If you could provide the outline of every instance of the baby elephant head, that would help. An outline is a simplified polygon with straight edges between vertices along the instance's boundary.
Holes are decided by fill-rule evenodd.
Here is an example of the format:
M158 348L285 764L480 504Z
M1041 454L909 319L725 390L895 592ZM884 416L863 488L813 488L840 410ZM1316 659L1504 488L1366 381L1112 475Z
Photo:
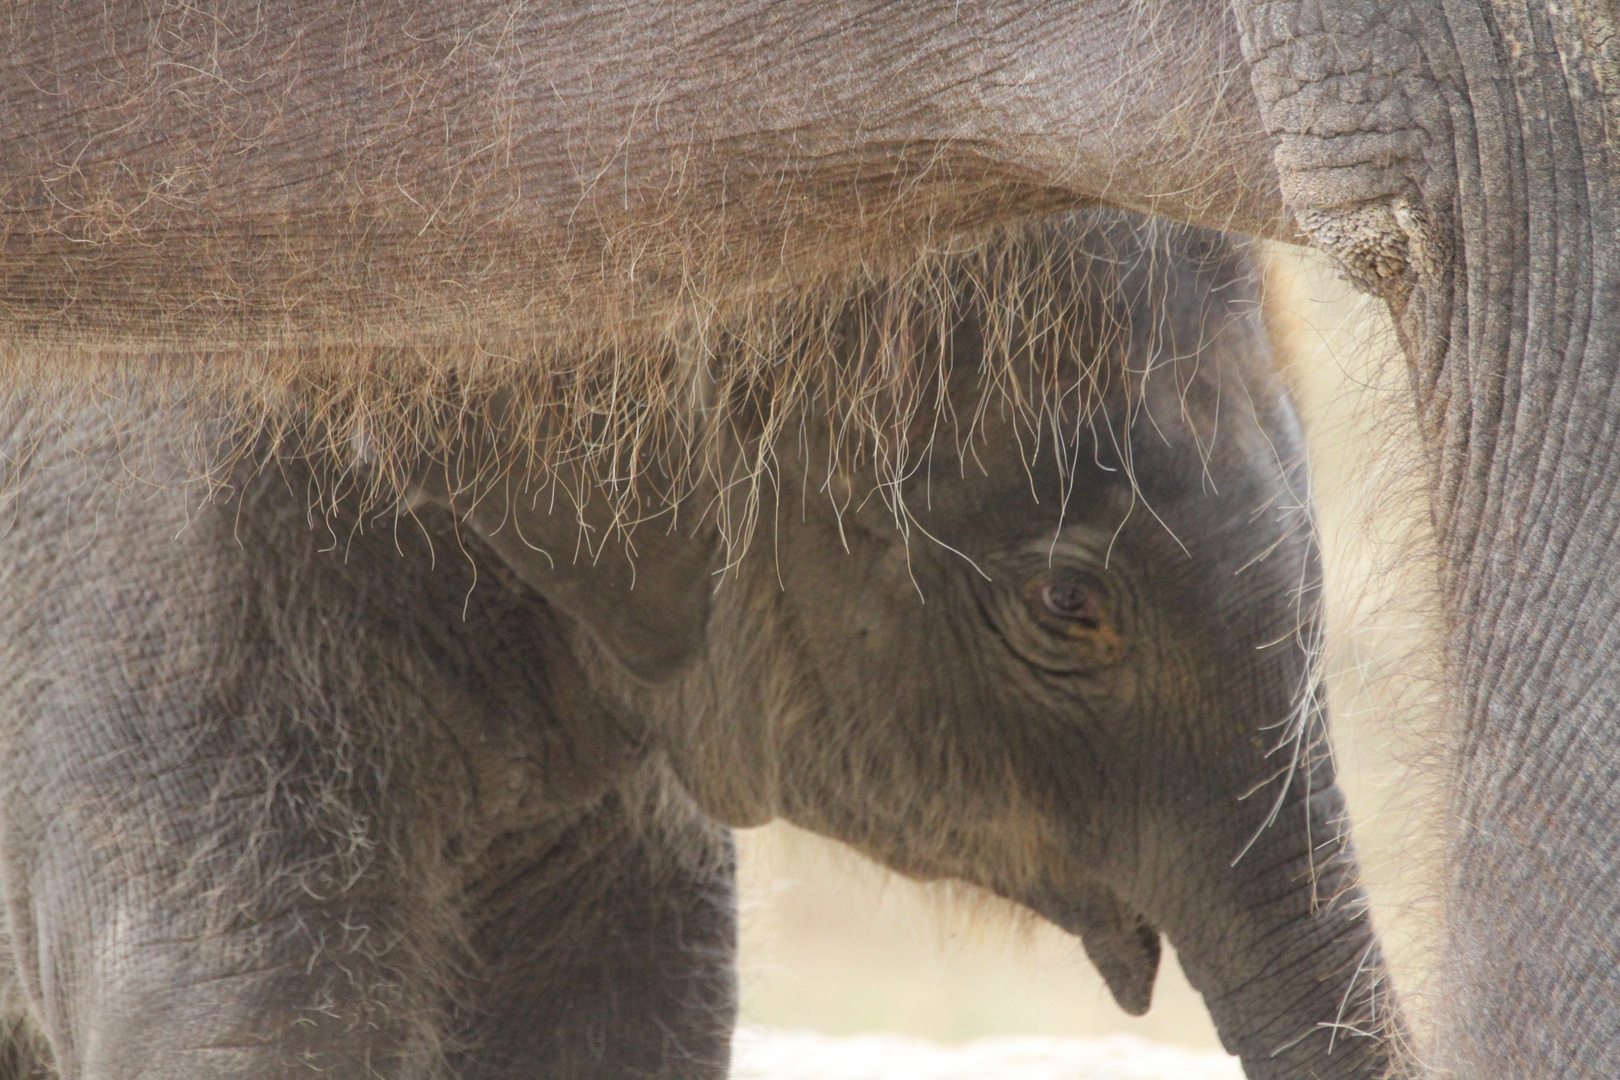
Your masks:
M847 370L893 357L893 326L932 325L901 342L936 379L887 443L846 446L849 416L815 408L739 443L738 458L775 460L754 540L741 559L722 559L706 535L638 530L637 584L538 560L530 544L556 527L527 510L490 512L485 534L502 556L583 622L632 677L622 680L691 792L714 817L738 826L782 817L847 843L915 879L960 879L1022 904L1079 937L1126 1012L1147 1010L1165 935L1250 1077L1383 1077L1391 1067L1395 1031L1382 961L1356 880L1314 662L1319 647L1318 570L1301 436L1259 318L1258 284L1245 254L1211 234L1091 215L1009 242L951 271L929 320L895 314L900 300L852 304L827 366Z

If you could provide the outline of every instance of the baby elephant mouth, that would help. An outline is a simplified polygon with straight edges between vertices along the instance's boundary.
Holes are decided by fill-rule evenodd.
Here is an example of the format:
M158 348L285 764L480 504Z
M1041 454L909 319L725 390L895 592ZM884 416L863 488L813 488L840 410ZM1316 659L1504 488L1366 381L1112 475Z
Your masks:
M1095 882L1061 890L1046 883L1025 904L1064 931L1079 937L1087 955L1103 977L1119 1007L1131 1016L1143 1016L1149 1009L1162 951L1160 930L1143 915L1127 907L1111 889Z

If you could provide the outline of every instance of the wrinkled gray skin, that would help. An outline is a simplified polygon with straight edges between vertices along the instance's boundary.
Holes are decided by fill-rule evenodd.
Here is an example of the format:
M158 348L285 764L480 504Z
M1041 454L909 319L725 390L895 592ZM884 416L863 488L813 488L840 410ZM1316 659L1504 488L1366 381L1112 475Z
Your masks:
M0 70L0 318L7 347L38 338L76 348L111 342L123 358L207 351L210 363L244 365L261 345L291 341L423 345L530 332L587 337L600 319L699 310L760 288L790 294L802 281L984 224L1097 202L1319 244L1397 316L1426 440L1447 632L1444 744L1451 809L1435 1043L1424 1057L1442 1075L1544 1078L1620 1075L1620 608L1620 472L1613 467L1620 378L1620 16L1603 0L1182 0L1122 4L1041 0L851 0L835 5L775 0L471 0L347 5L340 0L104 5L19 0L6 10Z
M1090 322L1032 346L1073 388L1079 365L1100 361L1108 387L1090 419L1065 411L1063 448L1023 433L993 395L981 430L943 433L895 495L855 467L828 475L823 415L782 439L775 524L727 574L712 527L639 528L634 589L620 548L574 562L575 518L518 489L452 492L441 467L423 469L411 516L311 516L311 491L337 481L321 465L269 447L211 496L191 480L210 445L184 411L146 415L140 395L52 423L41 409L10 416L2 447L22 467L0 550L1 863L17 1031L11 1076L44 1044L64 1077L427 1076L443 1057L460 1077L722 1077L735 1007L732 863L727 828L781 817L847 842L912 877L969 881L1026 905L1077 935L1127 1011L1146 1010L1165 934L1250 1077L1379 1078L1392 1059L1382 964L1358 888L1313 683L1316 566L1298 427L1270 360L1248 262L1209 233L1139 241L1128 222L1107 218L1091 232L1047 231L1032 250L1069 259L1056 293L1085 299ZM964 301L948 350L953 405L978 400L980 309Z
M734 1003L732 865L727 834L695 811L657 755L601 704L569 653L573 627L532 590L503 579L487 556L478 588L444 515L339 541L308 513L310 471L298 460L242 470L239 490L209 501L188 487L183 415L143 416L137 400L101 416L77 416L61 438L37 449L4 541L0 812L10 1000L64 1077L434 1076L443 1050L464 1076L716 1076ZM10 417L6 450L14 453L27 415ZM133 424L123 449L114 429Z

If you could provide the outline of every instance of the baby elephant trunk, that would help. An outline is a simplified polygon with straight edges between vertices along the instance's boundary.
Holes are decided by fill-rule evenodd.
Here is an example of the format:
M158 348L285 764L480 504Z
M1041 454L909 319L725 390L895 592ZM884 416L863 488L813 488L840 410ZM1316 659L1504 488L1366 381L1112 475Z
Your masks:
M1402 1039L1384 964L1346 834L1344 800L1327 764L1297 776L1274 821L1258 831L1246 850L1227 839L1212 841L1204 854L1205 866L1177 889L1179 899L1155 915L1178 952L1189 982L1203 995L1226 1050L1240 1057L1249 1080L1381 1080L1398 1072L1396 1062Z
M1079 938L1122 1009L1136 1016L1148 1011L1159 961L1161 930L1176 948L1188 980L1202 994L1226 1050L1240 1057L1249 1080L1384 1080L1408 1074L1399 1064L1404 1037L1344 826L1346 807L1325 761L1307 776L1295 775L1287 798L1267 825L1276 798L1252 807L1265 793L1244 801L1246 825L1229 812L1196 814L1201 827L1171 829L1182 840L1163 845L1164 863L1121 888L1095 879L1058 884L1050 880L1023 901Z

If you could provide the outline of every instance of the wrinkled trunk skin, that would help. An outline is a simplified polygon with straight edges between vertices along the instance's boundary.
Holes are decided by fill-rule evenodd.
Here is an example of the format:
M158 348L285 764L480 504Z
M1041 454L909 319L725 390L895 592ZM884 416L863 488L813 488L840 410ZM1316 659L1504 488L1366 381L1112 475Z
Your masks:
M1276 136L1284 194L1308 232L1396 312L1428 447L1448 630L1452 789L1438 1042L1430 1055L1440 1076L1528 1079L1620 1076L1620 635L1620 461L1620 18L1612 4L1589 2L1240 2L1236 5L1262 113Z
M1118 892L1105 885L1067 885L1061 899L1038 897L1032 907L1079 936L1123 1009L1136 1016L1148 1012L1163 932L1171 940L1190 983L1202 994L1226 1051L1241 1058L1249 1080L1288 1080L1305 1075L1319 1080L1373 1080L1408 1075L1400 1058L1407 1042L1347 835L1347 810L1326 750L1318 750L1314 765L1295 772L1280 804L1270 786L1238 805L1210 806L1196 817L1207 825L1179 842L1189 815L1169 826L1159 844L1147 839L1141 846L1162 851L1156 871Z
M1329 763L1322 761L1311 780L1298 776L1278 817L1234 866L1227 859L1205 860L1207 878L1188 881L1182 894L1188 905L1165 920L1164 929L1176 947L1188 980L1203 996L1227 1051L1241 1058L1249 1080L1288 1080L1305 1075L1320 1080L1387 1076L1402 1039L1383 962L1344 827L1346 810ZM1211 842L1209 855L1226 850Z

